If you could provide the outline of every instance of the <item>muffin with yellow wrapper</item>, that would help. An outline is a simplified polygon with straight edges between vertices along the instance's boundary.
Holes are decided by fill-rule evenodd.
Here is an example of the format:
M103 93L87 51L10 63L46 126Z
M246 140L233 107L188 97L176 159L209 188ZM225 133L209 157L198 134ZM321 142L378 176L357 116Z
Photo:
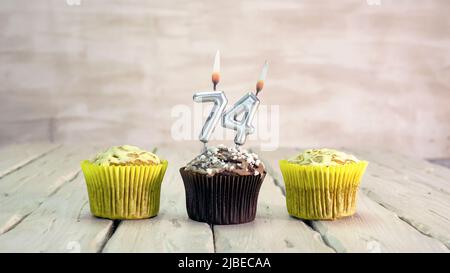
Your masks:
M358 160L355 156L331 149L311 149L305 151L294 157L288 160L281 160L279 163L285 184L286 192L286 200L288 212L292 216L304 219L317 220L332 220L343 217L353 215L356 211L356 204L358 188L363 175L368 164L367 161Z
M149 218L157 215L159 211L160 195L161 184L168 164L167 160L162 160L155 154L130 145L125 145L121 146L114 146L99 154L92 160L86 160L80 163L86 181L91 212L95 216L112 219L136 219Z

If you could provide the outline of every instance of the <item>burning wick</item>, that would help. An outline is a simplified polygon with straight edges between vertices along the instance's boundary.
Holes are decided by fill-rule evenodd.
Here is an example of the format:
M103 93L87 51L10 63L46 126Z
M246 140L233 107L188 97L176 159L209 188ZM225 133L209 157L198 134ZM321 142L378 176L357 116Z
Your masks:
M213 86L213 90L216 91L216 87L220 80L220 52L221 51L217 50L215 57L213 68L212 77Z
M264 86L264 81L267 75L268 69L268 63L266 60L265 63L263 67L259 78L256 84L256 96L258 96L259 92L262 91L262 90Z

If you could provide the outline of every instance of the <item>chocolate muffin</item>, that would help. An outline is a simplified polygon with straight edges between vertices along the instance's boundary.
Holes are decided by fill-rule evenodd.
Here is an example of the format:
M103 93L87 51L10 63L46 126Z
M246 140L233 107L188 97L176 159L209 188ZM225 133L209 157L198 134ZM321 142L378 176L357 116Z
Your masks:
M211 224L237 224L249 222L254 220L256 214L258 194L266 173L263 163L259 160L257 155L246 150L233 147L231 148L221 145L214 147L210 147L205 151L196 157L180 170L181 175L185 186L187 211L190 218L196 221L205 222Z

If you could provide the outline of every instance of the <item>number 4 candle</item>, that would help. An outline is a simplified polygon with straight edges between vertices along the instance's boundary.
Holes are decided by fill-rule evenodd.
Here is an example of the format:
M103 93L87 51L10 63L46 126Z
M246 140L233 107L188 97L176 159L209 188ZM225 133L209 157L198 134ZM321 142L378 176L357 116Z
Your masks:
M257 82L256 87L256 94L249 92L236 102L232 108L223 114L222 121L222 126L231 129L236 130L236 135L234 141L236 145L243 145L245 142L248 134L254 133L254 128L252 125L252 123L260 102L257 96L262 89L264 85L264 81L267 74L268 66L267 60L263 67L260 77ZM241 119L238 118L242 115Z

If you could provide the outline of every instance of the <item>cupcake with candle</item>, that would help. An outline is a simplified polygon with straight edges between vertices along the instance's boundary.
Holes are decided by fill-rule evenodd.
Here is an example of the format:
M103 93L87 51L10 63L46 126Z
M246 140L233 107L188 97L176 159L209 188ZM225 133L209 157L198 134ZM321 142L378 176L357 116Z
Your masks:
M186 166L181 168L180 171L184 184L186 193L186 203L188 215L191 219L202 222L221 225L246 223L254 220L256 213L258 196L260 188L265 177L266 173L263 163L259 160L257 155L244 149L232 148L221 145L216 147L209 147L202 153L189 162Z
M217 50L214 63L212 77L213 91L195 93L193 99L197 102L212 102L214 105L203 127L199 137L205 148L203 152L192 160L184 167L180 171L185 187L187 211L190 218L194 220L211 224L237 224L249 222L255 219L259 191L266 174L264 166L256 154L242 148L248 135L254 132L252 122L260 102L258 96L264 85L264 79L267 73L268 66L267 61L264 65L256 86L256 93L249 92L236 102L229 110L225 112L227 100L224 92L216 89L220 79L220 54ZM236 131L236 135L234 141L236 146L231 148L222 145L215 147L207 147L210 136L220 120L222 121L222 126Z
M155 154L130 145L114 146L99 154L92 160L86 160L81 163L81 167L86 181L91 212L95 216L112 219L136 219L149 218L157 215L159 211L160 195L161 184L168 164L167 160L162 160Z
M288 160L282 160L279 162L285 185L286 191L286 202L289 215L303 219L318 220L332 220L343 217L353 215L356 210L357 193L360 182L367 166L368 162L357 159L355 156L331 149L311 149L303 152Z

